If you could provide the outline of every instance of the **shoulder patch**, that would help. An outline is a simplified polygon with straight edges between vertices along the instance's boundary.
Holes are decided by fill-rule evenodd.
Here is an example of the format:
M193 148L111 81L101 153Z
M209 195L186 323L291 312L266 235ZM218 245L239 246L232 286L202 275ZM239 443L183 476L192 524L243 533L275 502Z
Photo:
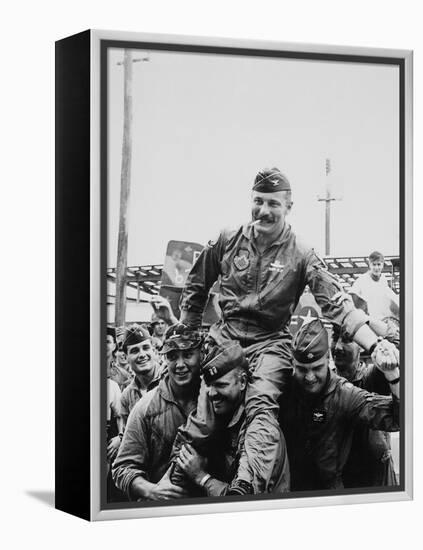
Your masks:
M325 260L318 254L314 248L312 248L312 250L317 259L319 260L322 265L323 268L327 270L328 268Z

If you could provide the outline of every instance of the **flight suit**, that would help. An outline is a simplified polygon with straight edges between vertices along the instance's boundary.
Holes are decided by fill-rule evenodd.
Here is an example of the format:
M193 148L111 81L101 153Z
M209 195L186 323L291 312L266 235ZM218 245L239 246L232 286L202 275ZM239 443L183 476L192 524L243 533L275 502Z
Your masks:
M253 486L260 486L266 479L257 480L256 476L268 475L258 465L265 461L264 449L272 447L271 435L277 422L278 400L286 380L291 375L291 338L288 328L292 315L307 284L326 318L352 336L367 320L367 316L348 302L337 304L331 298L343 289L336 279L327 271L323 262L312 249L305 246L299 241L289 225L285 225L280 237L261 253L256 246L251 225L242 226L238 230L222 232L216 242L209 242L192 268L185 285L181 298L181 322L195 328L199 327L211 287L218 279L220 283L219 304L222 312L221 319L210 328L209 337L219 343L225 339L236 340L241 344L250 364L251 378L246 395L246 414L248 425L246 436L245 455L241 458L238 476ZM196 414L190 416L186 425L180 429L180 439L189 441L201 452L214 428L213 411L202 387ZM268 445L263 445L268 433Z
M343 488L343 470L349 456L354 431L357 426L366 426L372 430L399 431L399 401L395 397L371 393L355 386L328 369L328 378L324 389L317 396L305 394L293 376L280 399L280 424L286 440L291 473L291 491Z

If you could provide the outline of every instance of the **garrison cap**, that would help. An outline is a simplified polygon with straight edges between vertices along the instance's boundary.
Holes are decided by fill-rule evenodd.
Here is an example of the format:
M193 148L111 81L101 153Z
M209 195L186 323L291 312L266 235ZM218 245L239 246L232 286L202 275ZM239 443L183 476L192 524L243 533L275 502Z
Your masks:
M295 361L300 363L307 364L312 363L322 358L328 352L329 346L328 334L321 320L316 318L311 321L303 324L296 334L293 343L293 356Z
M282 174L278 168L275 167L270 169L264 169L259 172L255 178L253 187L253 191L268 193L282 191L291 191L291 187L288 179Z
M230 371L238 367L242 367L248 373L248 362L242 348L238 342L228 342L224 344L215 346L206 357L202 365L201 372L207 385L208 384L221 377Z
M165 341L160 353L167 353L173 350L184 350L198 348L202 342L202 334L197 330L195 330L182 323L176 323L167 329L165 336Z
M151 338L149 333L147 329L142 326L134 325L129 328L126 332L124 339L122 343L122 350L126 353L129 346L135 345L144 341Z

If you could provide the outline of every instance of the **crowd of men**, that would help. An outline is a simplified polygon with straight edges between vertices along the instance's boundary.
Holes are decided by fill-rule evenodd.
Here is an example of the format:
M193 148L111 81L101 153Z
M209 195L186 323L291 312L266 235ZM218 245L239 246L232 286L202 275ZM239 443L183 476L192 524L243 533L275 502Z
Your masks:
M108 501L136 501L268 493L276 495L288 492L363 487L390 486L398 484L391 453L389 432L399 431L399 303L383 276L383 256L376 252L369 256L369 270L347 294L316 253L301 242L285 219L293 206L290 182L277 168L258 172L252 190L252 220L234 231L224 230L215 241L209 242L190 271L180 300L181 317L177 319L165 299L154 297L153 305L167 308L170 325L155 314L149 327L136 325L122 330L107 329L108 413ZM307 318L292 339L288 324L306 285L313 294L324 318ZM219 280L220 318L205 335L201 322L210 289Z

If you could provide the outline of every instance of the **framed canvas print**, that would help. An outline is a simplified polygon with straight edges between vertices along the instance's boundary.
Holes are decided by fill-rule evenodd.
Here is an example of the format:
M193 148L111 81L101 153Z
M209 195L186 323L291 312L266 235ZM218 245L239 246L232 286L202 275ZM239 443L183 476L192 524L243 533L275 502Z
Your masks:
M405 51L130 33L90 30L56 42L56 508L93 520L412 499L412 52Z

